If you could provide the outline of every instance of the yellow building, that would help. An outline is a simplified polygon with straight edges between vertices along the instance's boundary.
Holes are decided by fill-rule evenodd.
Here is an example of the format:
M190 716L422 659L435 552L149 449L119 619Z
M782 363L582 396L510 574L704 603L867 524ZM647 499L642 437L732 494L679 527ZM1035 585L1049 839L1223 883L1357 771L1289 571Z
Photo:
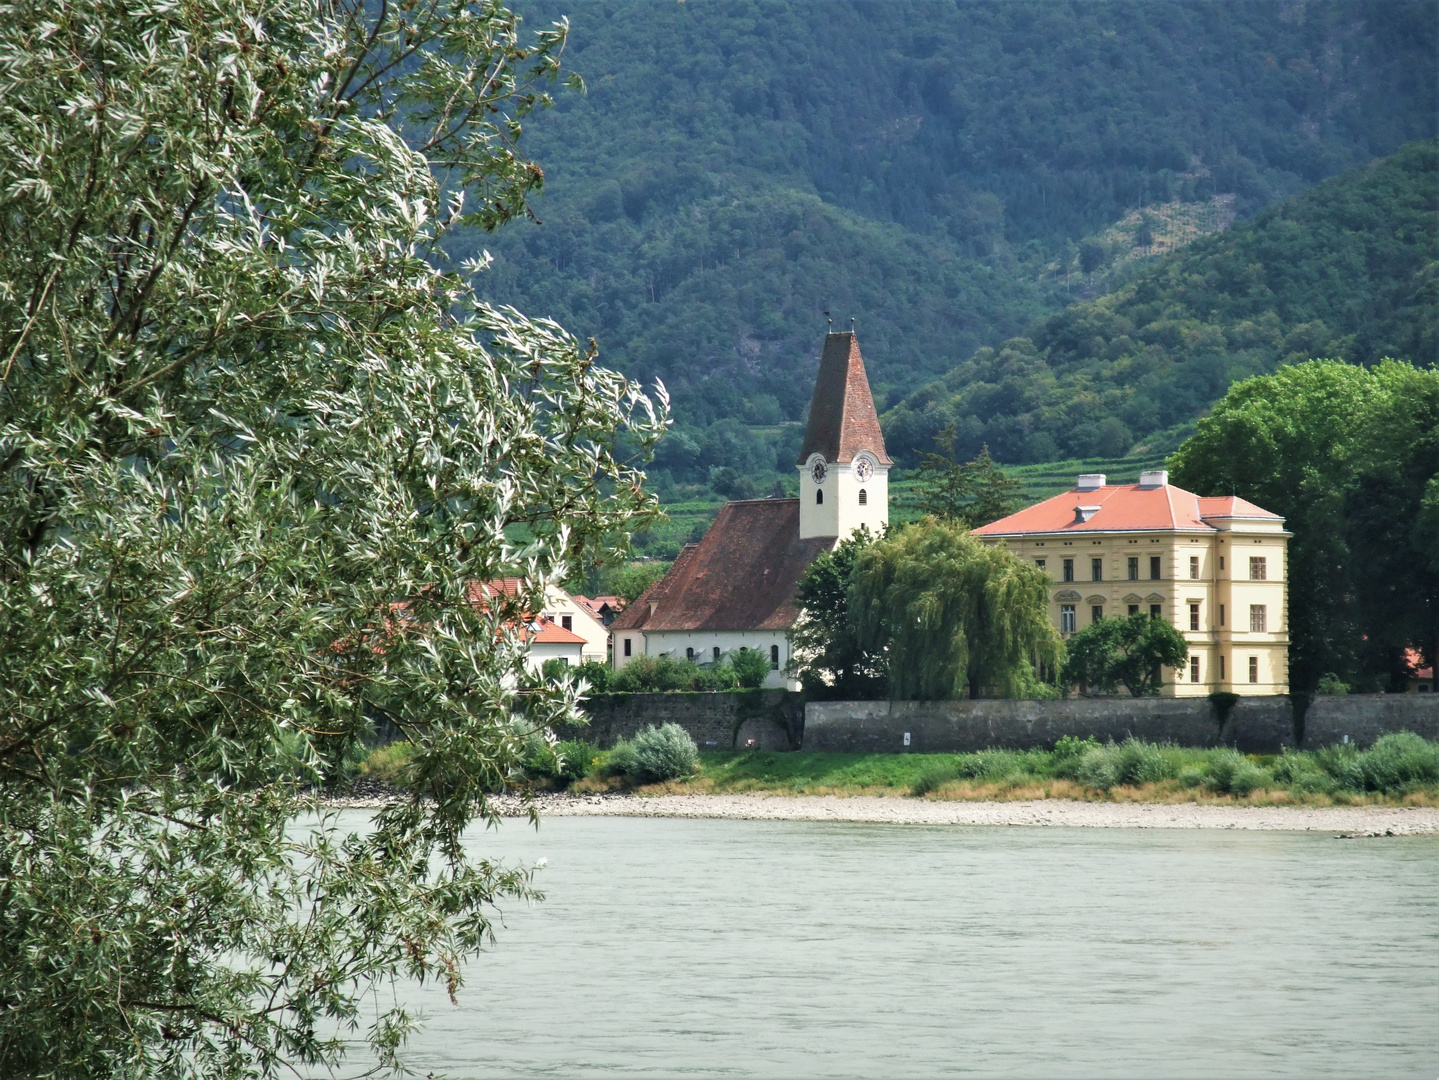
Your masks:
M1222 690L1250 696L1288 693L1287 538L1283 518L1234 496L1200 497L1169 484L1167 471L1143 472L1137 485L1108 485L1103 474L1081 474L1074 489L974 531L984 541L1001 545L1045 571L1054 582L1050 600L1050 616L1065 638L1097 619L1143 612L1169 619L1190 643L1189 662L1179 673L1166 668L1162 695L1199 696Z

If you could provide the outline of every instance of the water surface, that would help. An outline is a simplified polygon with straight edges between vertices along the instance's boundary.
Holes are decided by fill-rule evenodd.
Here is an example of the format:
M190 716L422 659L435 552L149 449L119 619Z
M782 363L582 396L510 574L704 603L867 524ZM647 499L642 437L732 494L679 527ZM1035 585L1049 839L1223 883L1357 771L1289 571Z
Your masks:
M1323 834L1148 830L985 828L614 818L552 818L537 831L516 821L472 837L476 852L517 861L545 858L543 905L507 907L497 949L469 967L457 1008L438 990L412 990L428 1021L406 1051L411 1067L457 1077L738 1076L786 1077L995 1076L1439 1076L1439 837L1342 840Z

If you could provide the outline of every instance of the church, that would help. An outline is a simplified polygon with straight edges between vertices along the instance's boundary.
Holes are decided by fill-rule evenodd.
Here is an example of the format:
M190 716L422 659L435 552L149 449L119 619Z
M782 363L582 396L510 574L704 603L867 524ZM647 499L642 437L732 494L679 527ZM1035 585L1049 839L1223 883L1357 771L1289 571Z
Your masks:
M619 669L636 656L684 658L709 664L734 651L757 650L768 656L771 670L766 686L799 688L785 673L790 656L787 632L800 613L792 602L800 577L814 560L862 525L877 533L888 523L888 458L856 335L847 332L827 334L798 461L800 498L730 501L723 506L701 542L684 546L667 574L612 623L615 668Z

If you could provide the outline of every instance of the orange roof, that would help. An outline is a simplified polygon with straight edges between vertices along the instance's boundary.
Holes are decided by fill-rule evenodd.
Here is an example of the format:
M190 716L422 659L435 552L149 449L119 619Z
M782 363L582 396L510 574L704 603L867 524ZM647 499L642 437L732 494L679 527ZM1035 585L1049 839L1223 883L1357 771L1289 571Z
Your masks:
M1421 669L1420 665L1423 661L1422 655L1417 649L1405 649L1405 661L1411 672L1411 678L1420 679L1432 679L1434 674L1433 666Z
M599 596L591 598L580 594L572 594L571 599L598 620L602 620L604 607L609 607L612 612L620 612L624 606L624 600L617 596Z
M1138 484L1108 485L1088 490L1072 489L973 531L978 536L1123 531L1153 531L1212 532L1217 530L1205 519L1256 518L1279 522L1284 519L1238 497L1201 497L1170 484L1142 487Z
M809 410L807 427L797 463L803 465L811 454L818 453L828 462L849 463L861 450L869 450L884 465L890 464L856 335L852 331L827 335Z
M527 629L529 633L528 640L531 644L535 643L558 644L577 643L582 645L586 643L586 639L568 630L548 619L541 617L528 624Z

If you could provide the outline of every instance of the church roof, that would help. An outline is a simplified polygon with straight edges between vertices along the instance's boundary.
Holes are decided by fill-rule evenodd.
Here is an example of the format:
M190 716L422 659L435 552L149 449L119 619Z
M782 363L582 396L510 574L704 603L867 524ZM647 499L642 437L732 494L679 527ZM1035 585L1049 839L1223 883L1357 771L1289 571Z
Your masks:
M849 462L862 450L870 450L882 464L890 464L856 336L852 331L827 335L809 411L808 424L797 464L803 465L812 454L819 453L828 462Z
M798 499L764 499L727 502L700 543L685 546L666 575L620 615L611 626L613 631L746 630L787 630L799 614L792 601L799 577L820 554L833 548L835 537L798 538L799 506Z

